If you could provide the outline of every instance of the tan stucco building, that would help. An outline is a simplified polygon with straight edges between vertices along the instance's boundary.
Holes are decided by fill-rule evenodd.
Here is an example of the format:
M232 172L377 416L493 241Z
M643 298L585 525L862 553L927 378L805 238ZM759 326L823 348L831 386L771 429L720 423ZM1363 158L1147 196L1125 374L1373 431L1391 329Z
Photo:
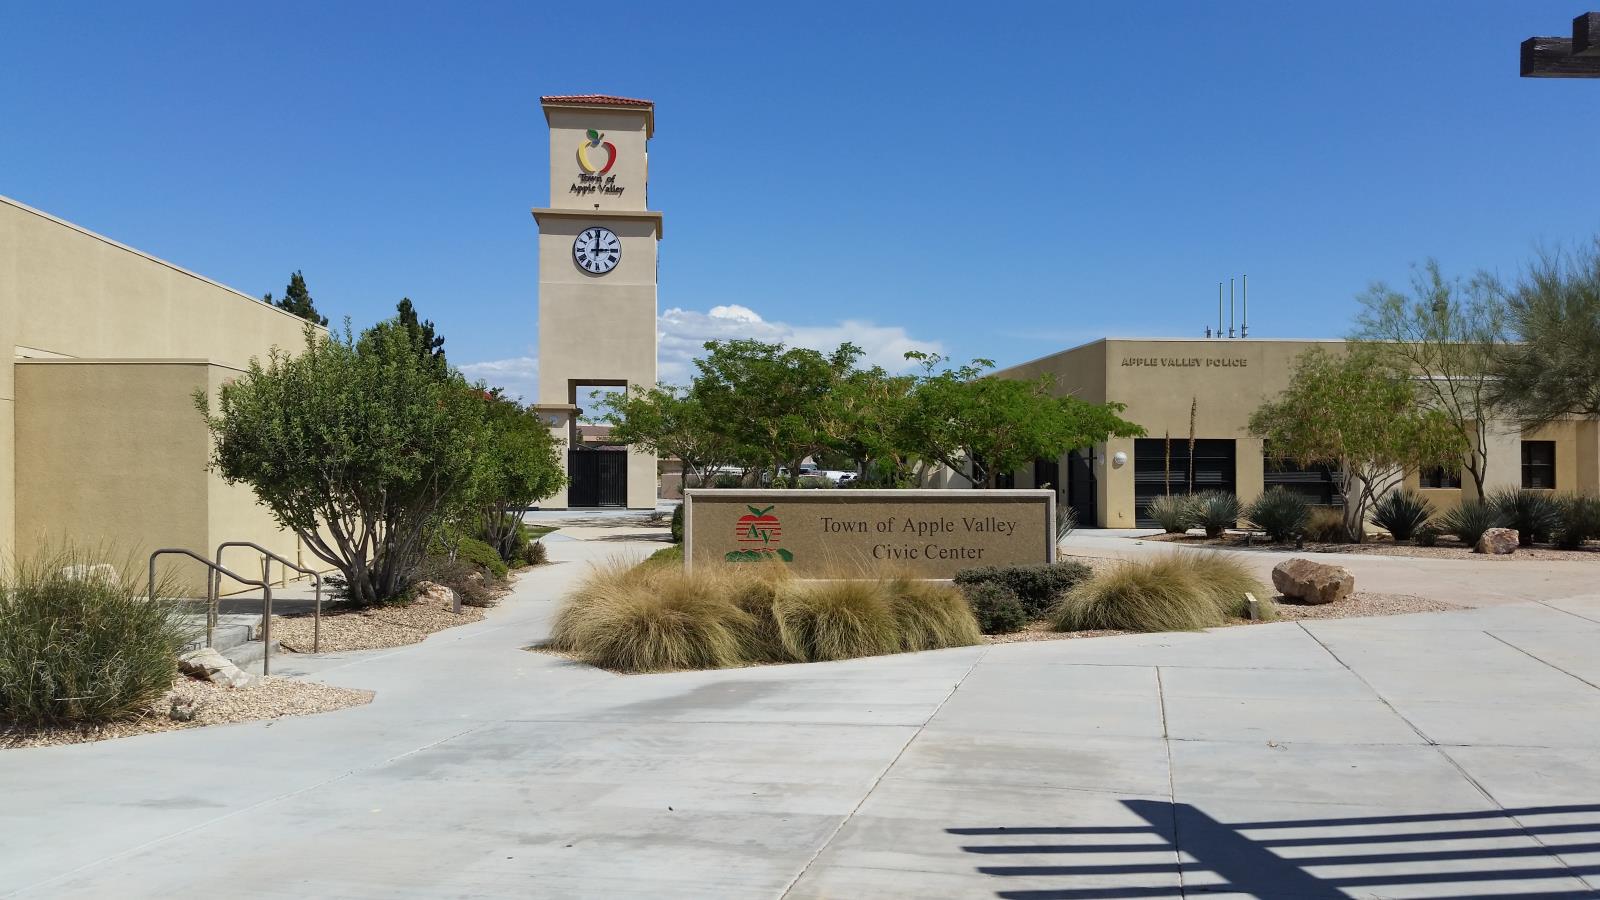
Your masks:
M657 461L653 454L636 450L586 448L576 431L579 414L593 388L655 385L657 350L657 245L662 235L662 214L648 209L648 141L653 136L654 107L651 101L602 95L568 95L541 97L550 137L550 206L532 209L539 228L539 412L567 448L569 486L540 505L546 508L606 506L653 509L657 501Z
M206 468L210 437L191 396L197 389L211 393L275 345L291 351L303 345L304 320L196 274L9 199L0 196L0 347L10 352L0 370L0 554L21 559L69 542L140 560L156 547L186 547L207 556L224 540L249 539L308 566L317 563L292 533L278 528L247 486L229 486Z
M1118 402L1127 405L1123 417L1145 428L1147 438L1115 439L1012 474L1004 484L1020 488L1053 485L1077 514L1080 524L1123 529L1150 522L1142 518L1144 504L1159 494L1188 490L1190 421L1193 410L1195 490L1226 490L1247 504L1269 486L1282 485L1320 503L1340 503L1338 478L1324 469L1304 469L1285 461L1269 459L1262 441L1249 435L1248 420L1253 411L1288 387L1296 358L1314 345L1341 352L1343 341L1240 339L1113 339L1106 338L1002 370L995 377L1030 378L1052 375L1056 392L1097 403ZM1600 490L1600 421L1574 419L1525 433L1510 424L1490 428L1486 491L1505 486L1580 492ZM1433 471L1409 477L1408 486L1420 489L1441 512L1475 493L1472 481L1455 472Z

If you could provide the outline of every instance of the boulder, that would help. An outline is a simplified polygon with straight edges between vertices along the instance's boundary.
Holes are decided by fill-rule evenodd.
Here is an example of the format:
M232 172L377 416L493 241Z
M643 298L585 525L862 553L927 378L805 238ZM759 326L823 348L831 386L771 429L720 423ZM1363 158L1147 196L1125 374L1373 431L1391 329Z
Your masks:
M208 681L223 687L236 688L247 687L255 682L255 676L246 673L214 648L206 647L179 655L178 664L179 671L193 679Z
M454 590L441 584L429 581L418 581L414 589L414 596L416 600L434 602L453 607L456 602L456 594Z
M1286 597L1303 603L1317 605L1331 603L1349 596L1354 590L1354 576L1342 567L1297 558L1278 564L1272 571L1273 586Z
M1519 542L1519 532L1513 528L1489 528L1482 534L1475 547L1475 551L1479 553L1499 555L1511 554L1517 549Z

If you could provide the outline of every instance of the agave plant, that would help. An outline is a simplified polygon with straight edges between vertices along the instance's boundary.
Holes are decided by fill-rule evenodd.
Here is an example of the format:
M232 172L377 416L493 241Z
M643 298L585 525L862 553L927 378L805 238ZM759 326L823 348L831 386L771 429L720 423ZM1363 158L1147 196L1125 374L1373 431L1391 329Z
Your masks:
M1554 530L1553 538L1557 546L1563 549L1581 549L1586 540L1600 537L1600 499L1592 495L1572 494L1558 498L1558 524Z
M1519 544L1526 547L1536 543L1547 543L1561 522L1561 511L1556 497L1549 492L1511 489L1507 488L1491 493L1488 502L1498 510L1504 522L1504 526L1516 529L1519 535Z
M1146 514L1160 525L1167 534L1182 534L1192 525L1187 498L1181 496L1165 495L1157 497L1150 501L1146 508Z
M1196 526L1203 528L1208 538L1216 538L1226 529L1235 525L1240 515L1240 505L1236 496L1230 493L1215 491L1209 491L1193 495L1188 502L1189 521Z
M1407 541L1433 517L1435 511L1431 503L1416 491L1405 489L1389 493L1373 507L1372 522L1389 531L1396 542Z
M1304 497L1286 490L1280 486L1276 486L1260 494L1244 511L1244 517L1267 534L1270 540L1280 542L1292 540L1303 533L1310 514L1310 505Z
M1495 505L1479 499L1468 499L1439 518L1438 523L1444 532L1453 535L1465 545L1475 546L1484 533L1491 528L1505 527L1506 520L1499 508Z

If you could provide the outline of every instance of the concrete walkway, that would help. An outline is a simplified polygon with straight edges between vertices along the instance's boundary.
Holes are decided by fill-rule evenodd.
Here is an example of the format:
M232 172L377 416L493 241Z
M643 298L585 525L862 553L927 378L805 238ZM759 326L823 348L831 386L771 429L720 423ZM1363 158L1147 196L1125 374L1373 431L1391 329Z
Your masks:
M1420 616L1238 627L1205 634L1154 635L1005 645L803 666L623 678L521 649L545 634L554 602L591 559L642 556L660 543L580 539L550 543L556 564L536 571L484 622L444 632L412 647L325 658L283 657L279 671L379 692L373 705L335 713L57 748L0 751L0 894L34 897L643 897L873 897L1140 898L1211 894L1270 897L1596 896L1600 878L1600 595Z

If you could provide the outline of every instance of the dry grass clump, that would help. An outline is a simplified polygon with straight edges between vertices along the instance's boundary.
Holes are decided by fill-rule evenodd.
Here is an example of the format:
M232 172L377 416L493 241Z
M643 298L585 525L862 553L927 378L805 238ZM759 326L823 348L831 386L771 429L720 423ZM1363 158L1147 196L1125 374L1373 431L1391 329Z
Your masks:
M651 563L635 566L613 561L597 567L568 598L556 618L549 647L574 654L595 665L620 671L641 672L728 667L751 664L820 661L976 644L982 639L964 597L952 587L900 579L855 578L800 582L782 564L711 567L688 573L677 567Z
M1051 614L1052 624L1060 631L1109 630L1148 632L1197 630L1223 625L1246 614L1244 592L1250 592L1258 598L1263 619L1277 616L1267 589L1239 561L1221 554L1171 554L1149 560L1125 563L1099 573L1069 591Z

